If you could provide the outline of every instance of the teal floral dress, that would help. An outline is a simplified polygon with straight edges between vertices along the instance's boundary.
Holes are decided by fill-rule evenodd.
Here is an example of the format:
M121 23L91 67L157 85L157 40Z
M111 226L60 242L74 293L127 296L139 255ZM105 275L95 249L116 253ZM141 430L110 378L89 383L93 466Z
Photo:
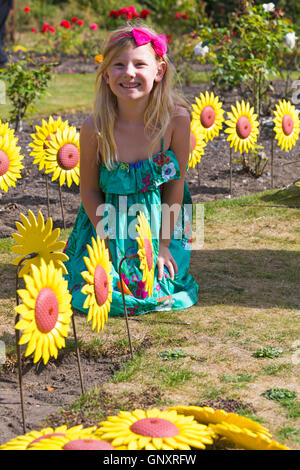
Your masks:
M105 208L103 214L103 225L110 238L109 243L112 266L113 286L112 302L110 308L109 316L119 316L124 314L122 294L118 286L119 280L119 264L124 257L138 252L137 235L135 228L139 211L143 210L151 227L154 261L156 265L159 248L159 233L161 217L161 195L162 185L171 180L180 179L180 171L178 162L174 153L169 150L162 151L151 158L133 164L118 162L111 171L101 164L99 185L105 195ZM142 277L139 258L128 258L122 264L122 278L131 293L125 295L127 314L132 315L137 315L155 311L185 309L196 303L198 299L198 286L189 272L191 249L192 201L188 187L185 181L182 209L177 221L171 240L169 248L178 266L178 272L172 280L166 266L164 270L163 280L158 281L158 271L156 266L154 274L153 297L148 296ZM86 296L80 292L84 281L80 273L87 270L83 257L88 255L87 244L92 245L91 238L98 236L81 203L65 252L70 259L65 263L68 272L67 279L72 295L72 304L74 308L87 313L83 306Z

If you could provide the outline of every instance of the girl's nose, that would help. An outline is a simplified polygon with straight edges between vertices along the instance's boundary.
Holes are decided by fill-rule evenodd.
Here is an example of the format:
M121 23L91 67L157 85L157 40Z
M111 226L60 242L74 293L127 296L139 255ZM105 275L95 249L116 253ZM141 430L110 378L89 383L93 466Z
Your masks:
M135 69L134 65L129 63L126 67L125 66L124 72L126 75L131 77L135 76Z

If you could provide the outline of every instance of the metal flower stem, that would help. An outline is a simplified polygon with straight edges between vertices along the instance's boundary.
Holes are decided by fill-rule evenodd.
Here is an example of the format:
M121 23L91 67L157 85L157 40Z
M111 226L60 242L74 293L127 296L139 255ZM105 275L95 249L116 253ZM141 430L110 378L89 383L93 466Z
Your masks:
M79 373L81 386L82 393L84 393L84 389L82 372L81 365L79 349L78 345L76 329L75 324L74 312L73 311L72 318L72 322L74 337L75 343L75 347L77 359ZM78 287L78 285L75 285L71 288L70 293L72 296L73 289L76 287ZM79 285L82 286L85 284L83 283Z
M59 193L60 201L61 211L63 223L63 228L66 229L64 214L63 206L62 197L61 187L59 183Z
M24 403L23 384L22 375L21 354L21 350L19 342L20 340L20 334L19 330L15 329L15 334L17 354L18 366L18 373L19 385L20 395L21 407L23 427L24 435L26 432L25 408ZM33 258L39 254L35 252L25 256L25 257L21 259L17 266L16 273L16 304L19 305L19 297L18 293L19 287L19 273L22 263L27 259ZM17 314L15 320L15 326L19 320L19 314Z
M48 218L50 217L50 205L49 192L48 177L46 173L44 174L45 178L46 188L47 202Z
M230 187L229 189L230 193L230 197L232 194L232 149L230 146Z
M124 292L122 279L121 274L121 267L123 262L127 259L139 258L138 257L140 256L137 254L132 254L134 255L125 256L121 261L119 265L119 276L121 289L123 304L126 322L128 336L130 349L131 358L133 359L133 352L131 338L129 326L127 310L126 305L125 297Z
M273 190L274 186L274 133L272 130L271 145L271 187Z

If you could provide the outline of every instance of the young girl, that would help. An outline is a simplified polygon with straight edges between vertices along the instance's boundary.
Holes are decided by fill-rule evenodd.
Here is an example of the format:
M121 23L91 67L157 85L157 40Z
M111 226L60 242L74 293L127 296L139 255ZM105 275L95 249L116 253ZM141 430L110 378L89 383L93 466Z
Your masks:
M167 54L167 44L164 35L158 35L146 26L136 28L128 25L113 32L103 52L103 59L97 75L94 114L83 123L80 135L81 158L80 163L80 192L82 202L66 250L69 260L66 264L70 290L73 286L73 307L85 312L83 307L85 296L81 292L83 280L81 272L87 270L83 258L88 255L86 244L92 245L91 238L110 236L106 240L112 264L113 292L109 315L116 316L124 313L119 280L119 265L123 257L138 252L136 237L128 230L137 224L137 215L142 208L151 227L155 226L157 235L152 234L155 271L152 297L146 291L138 258L127 259L122 264L122 276L131 294L126 294L126 306L129 314L134 315L159 310L172 310L191 307L198 299L198 286L188 272L191 252L187 247L187 242L183 211L179 214L178 208L192 203L189 191L184 179L189 155L190 135L190 114L187 104L172 88L171 66ZM174 237L174 225L182 235Z

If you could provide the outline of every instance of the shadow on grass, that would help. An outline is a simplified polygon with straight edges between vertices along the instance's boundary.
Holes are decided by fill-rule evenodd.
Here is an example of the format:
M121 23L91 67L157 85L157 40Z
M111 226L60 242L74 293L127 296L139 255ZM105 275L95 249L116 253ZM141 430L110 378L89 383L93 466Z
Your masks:
M283 188L278 190L271 194L265 195L260 198L262 201L270 203L277 204L289 207L295 207L300 208L300 187L295 185L291 185L290 187Z
M259 308L263 307L268 308L275 307L300 309L300 291L299 287L300 271L300 251L274 250L260 249L256 250L228 249L226 250L206 250L193 252L190 271L199 285L199 306L224 304L229 305L240 305Z

